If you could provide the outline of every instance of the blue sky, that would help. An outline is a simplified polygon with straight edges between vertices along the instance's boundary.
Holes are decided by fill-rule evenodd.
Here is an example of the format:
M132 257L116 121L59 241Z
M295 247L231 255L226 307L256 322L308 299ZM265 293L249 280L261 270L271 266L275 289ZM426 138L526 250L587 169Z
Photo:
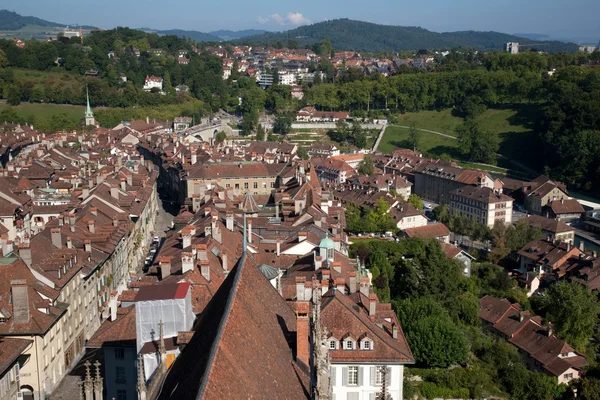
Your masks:
M348 18L386 24L419 26L436 31L473 30L492 30L509 33L541 33L561 37L588 37L600 39L600 0L411 0L384 0L373 3L357 0L306 0L293 2L277 0L248 1L236 0L221 1L175 0L166 1L150 0L62 0L58 2L45 0L2 0L0 6L23 15L32 15L55 22L88 24L106 28L117 26L146 27L161 29L177 28L204 31L223 29L243 29L254 28L272 30L286 30L303 24L337 18Z

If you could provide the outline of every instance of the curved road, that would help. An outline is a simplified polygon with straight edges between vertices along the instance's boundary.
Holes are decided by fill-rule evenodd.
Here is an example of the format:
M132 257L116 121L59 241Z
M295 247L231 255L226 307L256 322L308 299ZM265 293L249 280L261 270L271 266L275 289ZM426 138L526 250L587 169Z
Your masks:
M496 153L496 156L507 160L514 165L533 176L538 176L540 173L526 166L519 162L513 160L499 153ZM434 134L451 139L457 140L457 137L435 131L419 128L417 128L418 130ZM373 152L375 152L384 133L386 128L392 125L388 125L382 129L377 139L373 148ZM488 164L480 163L472 163L475 164L491 167L498 168L497 166ZM393 126L405 129L410 129L410 126L396 125Z

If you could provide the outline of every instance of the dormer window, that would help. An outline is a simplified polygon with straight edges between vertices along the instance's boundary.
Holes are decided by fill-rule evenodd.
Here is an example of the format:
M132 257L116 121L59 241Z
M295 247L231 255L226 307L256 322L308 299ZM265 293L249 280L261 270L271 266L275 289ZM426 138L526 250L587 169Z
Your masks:
M344 349L347 350L353 350L354 348L354 341L351 339L348 339L344 340Z
M336 350L337 348L337 341L333 338L329 340L329 349L332 350Z
M373 343L370 339L366 338L361 342L362 346L362 350L372 350L373 348Z

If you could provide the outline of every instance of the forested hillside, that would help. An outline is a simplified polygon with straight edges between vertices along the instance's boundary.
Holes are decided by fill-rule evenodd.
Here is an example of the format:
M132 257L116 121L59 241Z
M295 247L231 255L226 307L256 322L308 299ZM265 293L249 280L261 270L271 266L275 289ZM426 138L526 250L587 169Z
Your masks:
M267 33L238 40L236 42L248 44L272 44L278 42L285 44L287 40L297 40L300 46L311 45L324 39L329 39L333 47L338 50L350 50L371 52L408 50L453 48L462 46L482 50L501 50L506 42L520 42L524 44L532 42L531 40L503 33L470 31L437 33L418 27L390 26L346 19L337 19L304 26L288 31ZM578 46L572 43L566 43L555 41L540 41L537 49L549 52L564 51L572 52L577 50Z
M20 29L26 25L37 25L45 27L63 27L67 25L52 22L41 19L36 17L28 16L22 16L14 12L6 10L0 10L0 30L16 30Z

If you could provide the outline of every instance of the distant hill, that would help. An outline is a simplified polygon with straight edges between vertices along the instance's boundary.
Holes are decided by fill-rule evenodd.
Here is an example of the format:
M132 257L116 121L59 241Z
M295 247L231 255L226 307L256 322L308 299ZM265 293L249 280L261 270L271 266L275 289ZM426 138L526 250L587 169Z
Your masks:
M251 29L246 30L235 31L227 30L221 30L209 32L209 34L219 37L223 40L228 41L255 35L259 35L269 32L265 30Z
M219 42L223 40L218 36L214 35L210 33L203 33L203 32L188 30L173 29L169 30L159 30L153 31L160 35L174 35L180 37L190 38L198 42Z
M481 50L501 50L506 42L518 42L529 43L530 39L497 32L466 31L437 33L418 27L390 26L346 19L337 19L304 26L292 30L281 32L272 32L251 36L234 41L233 43L263 45L279 41L284 45L288 39L294 39L298 41L300 46L311 45L324 39L329 39L336 50L343 50L366 51L370 52L408 50L453 48L463 46ZM565 51L573 52L579 48L576 44L556 41L538 41L538 49L550 52Z
M0 30L18 30L22 28L27 25L36 25L44 27L65 27L66 25L48 21L36 17L28 16L22 16L14 12L6 10L0 10Z
M68 25L52 22L31 16L22 16L14 12L6 10L0 10L0 30L5 31L16 31L28 25L44 27L52 27L63 28ZM93 26L82 25L82 29L94 29Z
M550 36L545 34L527 33L515 33L512 35L534 40L551 40Z

